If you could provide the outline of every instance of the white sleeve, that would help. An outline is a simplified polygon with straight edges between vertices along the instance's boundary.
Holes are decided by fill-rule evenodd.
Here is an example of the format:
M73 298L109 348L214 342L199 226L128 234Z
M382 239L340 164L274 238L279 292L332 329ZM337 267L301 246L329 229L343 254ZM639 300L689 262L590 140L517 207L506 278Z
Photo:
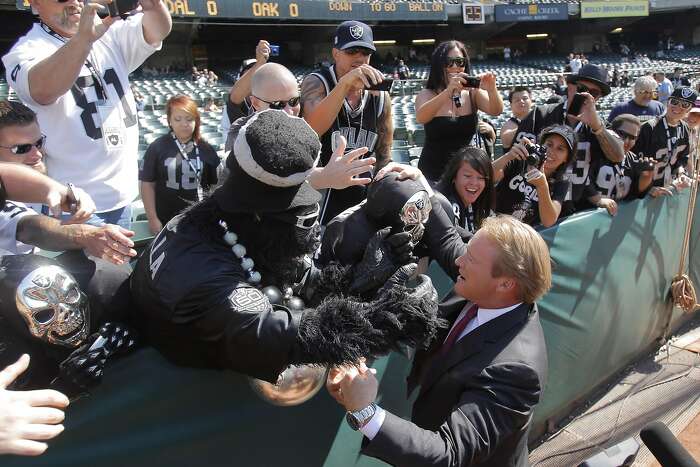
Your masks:
M31 253L35 247L18 241L16 237L17 225L20 219L26 216L38 215L35 211L26 207L19 203L6 202L0 213L0 251L5 254L22 254Z
M162 41L155 47L147 43L143 34L143 14L141 13L129 17L125 20L118 20L110 27L105 35L107 41L115 45L122 55L126 67L129 73L132 72L142 65L145 60L156 51L160 50L162 46Z
M32 98L30 94L28 75L33 66L53 54L57 49L46 42L34 40L27 40L17 44L2 59L4 65L6 70L6 80L16 93L22 102L31 106L40 106Z
M386 414L385 410L378 406L374 415L367 424L360 428L360 430L364 436L371 440L375 437L378 432L383 424Z

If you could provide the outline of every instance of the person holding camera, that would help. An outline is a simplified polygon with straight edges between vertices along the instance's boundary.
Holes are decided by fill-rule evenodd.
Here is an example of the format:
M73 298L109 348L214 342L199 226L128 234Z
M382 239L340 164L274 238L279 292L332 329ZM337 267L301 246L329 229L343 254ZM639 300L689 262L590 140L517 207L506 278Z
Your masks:
M420 92L416 98L416 121L424 125L426 138L418 166L427 178L432 181L438 181L451 157L462 147L469 145L478 130L478 109L497 117L503 110L503 101L496 87L496 78L494 74L489 73L476 77L470 76L471 70L469 58L464 44L458 41L452 40L440 43L433 52L428 80L425 89Z
M316 70L305 77L301 85L301 115L318 134L322 144L320 166L326 166L332 155L342 143L341 135L346 142L346 152L366 147L366 153L356 160L358 165L366 164L362 159L371 160L374 165L367 171L355 176L355 185L340 189L328 188L321 206L321 223L325 225L333 217L366 198L366 184L370 182L372 174L390 162L393 137L393 128L391 112L391 101L387 86L392 82L385 80L381 72L369 65L370 57L376 50L373 41L373 32L369 26L359 21L345 21L337 27L334 37L332 52L334 63Z
M162 40L170 33L172 22L166 4L161 0L118 1L98 0L87 3L79 1L31 0L30 5L40 19L25 36L21 37L3 58L7 81L24 103L37 113L40 126L46 135L46 164L49 176L58 180L70 180L84 189L94 199L97 211L88 222L97 225L108 223L129 227L131 215L131 203L138 194L138 168L137 161L139 132L136 107L128 76L161 46ZM119 16L139 7L142 11L123 20ZM98 11L106 13L109 9L110 15L103 19L97 16Z
M608 82L608 72L600 66L588 64L581 67L578 74L567 75L567 97L565 101L558 104L536 105L519 125L514 141L519 144L525 138L532 141L543 129L552 125L566 125L573 129L577 136L578 146L574 162L568 169L572 187L570 199L564 209L566 216L577 209L585 209L589 207L585 198L585 188L597 175L590 170L603 158L618 164L624 160L623 144L619 136L611 130L606 129L605 122L596 109L596 101L612 92Z
M542 224L545 228L554 225L562 212L562 207L572 185L565 174L576 153L578 143L576 134L570 127L563 125L554 125L544 129L540 134L539 145L535 145L527 138L516 144L505 154L493 163L495 180L499 183L496 188L496 212L511 215L529 225Z

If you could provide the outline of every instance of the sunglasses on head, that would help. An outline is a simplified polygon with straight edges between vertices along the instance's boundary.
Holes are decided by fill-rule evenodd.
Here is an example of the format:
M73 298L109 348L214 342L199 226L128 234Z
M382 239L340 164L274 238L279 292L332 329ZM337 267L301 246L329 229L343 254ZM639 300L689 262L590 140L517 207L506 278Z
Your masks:
M294 107L298 105L300 101L300 96L296 96L288 100L272 101L268 101L260 98L256 96L255 97L261 101L267 103L270 109L277 110L281 110L288 106L290 107Z
M601 90L596 89L592 89L588 87L583 84L578 84L577 87L577 92L580 93L588 93L595 99L599 98L602 94Z
M273 218L286 223L291 224L301 229L307 230L311 229L317 225L320 212L320 207L317 203L314 207L313 212L301 215L296 215L290 212L276 213L270 216Z
M452 66L461 67L465 67L466 61L464 57L451 57L453 58L448 57L446 61L446 66L449 67L454 67Z
M634 141L639 137L636 135L634 135L619 129L615 131L621 139Z
M343 52L349 55L361 54L365 56L369 56L372 54L372 50L362 47L349 47L351 48L344 49Z
M686 101L676 98L670 98L669 101L668 101L670 105L680 106L682 109L686 110L691 108L692 104L691 102Z
M43 133L39 140L33 143L21 144L16 145L12 146L0 146L1 148L8 149L14 154L18 155L22 155L30 152L34 146L38 149L41 149L45 143L46 137Z

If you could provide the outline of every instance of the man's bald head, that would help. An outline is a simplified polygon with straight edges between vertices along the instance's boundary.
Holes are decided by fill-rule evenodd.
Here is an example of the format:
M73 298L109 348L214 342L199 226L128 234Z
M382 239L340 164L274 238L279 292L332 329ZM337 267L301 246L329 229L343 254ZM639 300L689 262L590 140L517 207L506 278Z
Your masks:
M259 68L254 74L252 78L252 102L257 111L269 108L269 102L276 102L293 100L299 96L299 92L297 80L291 72L285 67L276 63L267 63ZM287 112L296 116L299 112L299 107L298 98L294 106L289 105L284 108Z

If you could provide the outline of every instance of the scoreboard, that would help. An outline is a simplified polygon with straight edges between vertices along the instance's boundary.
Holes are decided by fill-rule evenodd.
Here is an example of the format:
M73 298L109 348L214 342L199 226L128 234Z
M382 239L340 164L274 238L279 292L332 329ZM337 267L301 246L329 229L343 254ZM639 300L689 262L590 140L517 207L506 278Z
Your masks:
M235 19L319 20L329 20L335 22L349 20L372 21L425 21L438 22L447 20L447 14L444 3L426 1L404 2L377 1L362 2L351 0L290 0L268 1L236 0L164 0L172 16L177 17Z

